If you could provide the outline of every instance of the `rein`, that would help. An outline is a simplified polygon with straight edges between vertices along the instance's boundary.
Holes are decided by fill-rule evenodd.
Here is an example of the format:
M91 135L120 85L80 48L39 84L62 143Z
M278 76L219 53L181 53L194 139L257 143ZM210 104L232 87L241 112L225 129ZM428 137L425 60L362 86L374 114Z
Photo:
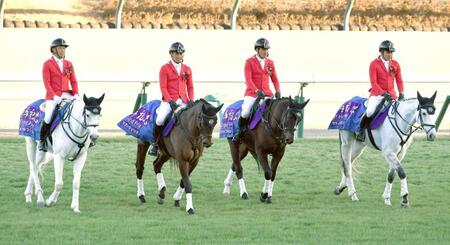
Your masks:
M74 103L72 102L67 110L64 114L62 119L61 120L61 125L67 137L79 147L79 148L75 156L68 160L73 161L78 158L78 157L88 138L89 137L87 128L90 127L96 127L99 125L97 124L87 124L86 121L86 108L83 109L83 118L84 122L83 123L81 122L76 118L72 116L73 106L74 108ZM77 135L72 128L70 121L70 117L71 118L76 122L84 129L84 133L80 134L82 135ZM65 128L64 125L68 125Z
M287 108L283 113L281 117L281 122L278 122L276 118L274 118L271 112L271 109L275 101L271 101L263 116L261 120L264 122L265 128L270 134L273 138L277 140L280 144L285 144L284 142L285 138L284 133L287 132L292 132L296 131L296 126L289 128L285 126L288 117L290 113L300 113L300 117L296 117L296 123L293 125L297 125L298 123L301 119L303 115L301 111L301 110L293 108L287 107ZM275 135L274 132L275 131L270 124L270 117L272 117L276 125L276 131L282 132L279 135Z
M403 149L403 145L407 142L414 132L420 129L424 129L427 133L434 128L435 128L435 125L430 124L426 124L423 122L423 118L421 113L420 112L421 107L419 102L419 104L417 110L418 112L419 110L419 120L416 119L412 124L405 120L398 110L398 105L399 107L400 102L396 101L392 104L392 109L390 113L392 115L388 115L389 122L400 139L400 144ZM405 132L401 130L398 124L398 120L397 119L398 117L409 126L409 129ZM416 126L414 125L418 120L420 124L420 126ZM429 126L430 128L429 130L425 130L424 126ZM407 137L404 141L403 137L405 136Z

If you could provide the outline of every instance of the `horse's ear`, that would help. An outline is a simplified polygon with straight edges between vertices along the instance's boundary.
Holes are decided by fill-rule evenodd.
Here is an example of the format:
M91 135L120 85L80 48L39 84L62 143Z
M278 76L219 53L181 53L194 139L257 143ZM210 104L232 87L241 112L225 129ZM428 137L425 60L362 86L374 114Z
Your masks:
M224 105L222 102L222 104L214 109L215 113L219 112L223 106Z
M417 92L417 98L420 104L423 100L423 98L420 94L418 90Z
M307 105L310 100L309 98L306 102L300 104L300 109L302 109Z
M207 110L207 107L206 109L205 104L202 104L202 112L204 112L204 114Z
M291 96L289 94L289 107L293 107L291 106L293 105Z
M437 91L435 91L435 92L431 98L432 103L433 105L436 97Z
M97 103L100 105L102 102L104 98L105 94L104 92L101 97L97 99Z
M83 95L83 100L86 105L88 100L88 99L84 93Z

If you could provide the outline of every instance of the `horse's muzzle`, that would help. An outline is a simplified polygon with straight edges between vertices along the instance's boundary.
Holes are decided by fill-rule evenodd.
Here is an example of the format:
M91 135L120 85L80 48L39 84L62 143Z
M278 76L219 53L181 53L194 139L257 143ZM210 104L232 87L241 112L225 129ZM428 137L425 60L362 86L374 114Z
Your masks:
M213 142L209 141L210 142L204 141L203 144L204 147L208 148L212 146L213 144Z
M434 141L436 137L436 135L434 134L428 134L427 137L427 141Z
M295 141L291 138L286 138L285 141L286 144L291 144Z

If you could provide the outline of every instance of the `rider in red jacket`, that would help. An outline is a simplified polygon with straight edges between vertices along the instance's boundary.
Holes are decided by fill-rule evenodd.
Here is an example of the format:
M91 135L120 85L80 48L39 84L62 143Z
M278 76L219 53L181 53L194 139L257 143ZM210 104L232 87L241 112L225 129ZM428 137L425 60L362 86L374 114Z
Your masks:
M194 89L191 68L183 63L185 48L180 42L174 42L169 49L169 53L171 57L170 61L161 67L159 75L159 80L162 97L161 104L156 111L157 117L155 121L154 137L156 141L162 131L165 120L168 115L179 106L184 107L194 100ZM157 144L154 143L152 148L149 152L149 155L157 156Z
M249 118L252 107L258 97L265 98L269 98L274 95L269 86L269 78L272 82L275 89L275 98L281 98L279 81L276 72L274 62L268 58L269 54L270 45L267 39L263 38L259 38L255 43L254 47L256 54L246 60L245 67L245 74L246 86L247 86L244 97L244 101L241 108L241 116L239 119L239 127L238 132L233 139L234 142L238 142L249 122L250 118ZM262 103L265 100L261 100Z
M73 66L71 62L65 59L65 50L68 46L66 42L61 38L57 38L50 44L50 51L54 55L43 64L43 80L46 91L45 102L45 116L41 126L39 149L41 151L47 152L48 149L46 141L50 128L51 119L56 106L65 98L69 99L78 98L78 85Z
M399 93L399 100L404 100L404 89L400 66L398 62L392 59L395 49L393 43L388 40L384 40L379 46L380 56L371 62L369 70L371 87L370 94L367 104L367 109L366 113L362 119L360 125L360 130L356 139L361 142L365 141L365 129L368 125L377 107L383 100L385 98L389 100L398 98L394 86L394 79Z

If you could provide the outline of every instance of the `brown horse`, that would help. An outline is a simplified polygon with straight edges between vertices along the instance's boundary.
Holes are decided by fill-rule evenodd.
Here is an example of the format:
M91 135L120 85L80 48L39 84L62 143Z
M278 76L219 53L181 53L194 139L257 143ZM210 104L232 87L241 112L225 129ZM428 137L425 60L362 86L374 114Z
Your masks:
M157 180L159 193L156 200L160 204L164 203L166 186L161 169L165 162L172 158L177 161L182 179L176 192L173 197L175 201L175 206L179 207L179 202L184 191L186 192L186 211L190 214L194 214L194 210L192 202L192 186L189 177L191 173L195 168L203 151L204 147L210 147L212 144L212 132L217 122L217 117L216 113L221 110L223 104L216 108L203 99L199 99L186 109L178 114L177 122L170 134L164 138L162 135L158 141L159 150L158 155L153 163L154 170ZM145 141L139 141L137 145L136 171L137 181L137 195L142 204L146 202L142 177L144 169L145 159L150 143Z
M224 193L229 195L233 176L237 176L240 188L240 195L242 199L248 199L248 195L243 178L243 170L241 162L249 152L261 166L264 172L265 178L265 183L260 198L261 202L272 203L272 191L278 165L284 155L286 145L293 143L296 126L303 118L302 110L310 100L300 104L296 102L289 97L268 101L268 105L266 110L263 115L262 120L255 129L248 131L244 134L239 142L234 142L228 138L233 163L229 172L224 182ZM273 155L269 166L268 157L269 154Z

